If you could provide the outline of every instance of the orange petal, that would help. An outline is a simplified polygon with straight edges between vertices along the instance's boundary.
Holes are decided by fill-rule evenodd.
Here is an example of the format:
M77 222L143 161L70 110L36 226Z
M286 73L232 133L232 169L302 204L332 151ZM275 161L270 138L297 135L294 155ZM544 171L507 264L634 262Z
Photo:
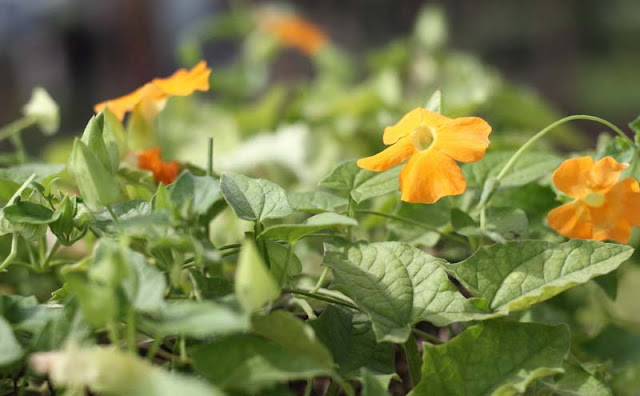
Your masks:
M593 227L589 210L587 206L580 201L577 200L572 202L565 204L550 211L547 217L547 222L555 231L569 238L591 239L593 235Z
M627 164L619 163L609 156L608 156L601 159L594 164L589 174L590 186L593 190L602 190L610 187L618 181L621 171L630 166Z
M174 96L186 96L192 94L195 90L206 91L209 89L209 77L211 70L207 66L205 61L201 61L190 70L180 69L170 76L166 78L156 78L152 80L152 83L164 93L165 97Z
M157 182L162 183L167 185L172 183L176 180L178 173L179 169L179 165L177 161L173 161L168 163L163 163L161 170L157 175L153 175Z
M594 163L593 159L590 157L583 157L573 158L563 162L553 173L553 183L559 190L572 197L579 198L590 192L588 185L589 185L588 177Z
M432 128L436 129L452 120L437 113L433 112L419 107L404 115L399 122L394 125L385 128L383 136L383 141L385 145L393 144L403 137L404 137L412 133L419 125L424 124Z
M408 158L414 153L415 149L410 138L406 137L376 155L360 159L357 161L357 165L362 168L373 171L385 171L399 164Z
M421 152L416 152L403 167L400 177L400 185L402 193L401 199L406 202L421 203L434 203L444 196L463 194L466 188L466 182L459 166L454 160L442 153L436 150L431 149Z
M107 107L121 122L127 112L131 111L149 92L155 89L148 83L129 94L94 105L94 110L96 113L102 111Z
M151 149L138 152L137 161L138 159L138 166L140 169L149 170L155 174L161 171L162 163L160 155L161 151L159 147L156 147Z
M608 202L600 208L590 208L591 215L594 229L592 239L597 240L614 240L622 243L626 243L629 241L631 232L631 226L624 216L621 216L614 202Z
M640 226L640 186L637 180L633 178L625 178L613 186L606 194L606 204L612 206L616 211L615 216L623 218L632 226Z
M490 125L483 119L476 117L465 117L455 119L441 126L436 132L436 137L433 144L436 149L444 153L455 160L463 162L474 162L478 161L484 156L489 143L488 137L492 130Z
M280 15L276 12L268 16L266 20L262 24L265 29L278 39L281 43L298 49L306 55L312 55L326 45L329 40L328 35L318 26L297 15Z

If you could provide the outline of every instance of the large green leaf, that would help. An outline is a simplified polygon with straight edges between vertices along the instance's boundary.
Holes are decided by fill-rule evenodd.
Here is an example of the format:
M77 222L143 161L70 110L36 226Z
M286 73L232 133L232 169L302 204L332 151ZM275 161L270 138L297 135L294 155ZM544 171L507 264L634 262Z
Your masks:
M223 195L238 217L245 220L261 222L266 219L284 217L294 212L288 202L285 190L276 184L267 180L261 179L253 179L239 174L229 173L224 173L221 178L220 185Z
M634 249L627 245L613 244L584 240L571 240L560 244L542 241L527 240L520 242L509 242L481 248L471 257L458 264L450 265L449 268L455 272L457 278L469 289L487 300L489 307L495 312L505 314L509 312L523 309L552 297L567 289L614 270L632 255Z
M16 339L9 323L2 317L0 317L0 367L14 362L22 357L24 353L23 349Z
M523 185L538 180L551 174L556 167L560 164L561 160L558 156L545 152L524 152L511 169L501 181L500 186L505 187L513 187ZM488 178L497 176L504 166L512 156L514 152L496 152L492 153L488 153L481 161L463 166L463 173L467 181L467 185L471 188L482 188Z
M76 138L69 162L69 171L74 178L77 184L84 201L90 209L96 211L116 200L119 194L119 190L114 177L110 170L99 160L96 157L86 144Z
M65 168L65 164L27 163L29 164L17 165L0 169L0 179L7 179L19 184L23 183L27 179L34 174L36 175L35 180L41 181L62 172Z
M345 377L352 377L359 376L361 368L367 368L370 373L383 374L395 374L394 353L392 345L388 343L377 343L371 325L367 318L348 310L329 305L319 318L310 322L318 337L330 350L335 361L338 365L338 373Z
M349 192L354 201L358 203L374 197L386 194L398 190L398 179L401 167L397 167L382 173L366 170L358 167L355 160L343 162L331 171L332 172L320 182L320 186L336 190Z
M53 214L55 212L44 206L33 202L25 201L21 201L3 208L4 215L6 219L13 223L20 224L33 224L31 225L48 224L57 220L58 216Z
M288 194L288 200L292 208L296 210L312 213L317 213L335 211L341 207L345 207L348 203L347 199L322 191L316 192L292 192Z
M260 234L258 238L277 239L284 240L290 243L294 243L306 236L321 230L343 226L355 226L359 223L353 218L333 213L322 213L311 217L301 224L280 224L269 227Z
M199 302L188 300L168 302L151 320L145 320L146 326L159 336L180 335L196 338L203 338L228 334L247 331L250 327L249 318L244 314L239 313L226 306L208 301Z
M133 396L170 396L181 394L192 396L215 396L224 395L221 391L200 379L175 372L169 372L159 367L155 366L133 354L123 352L116 348L108 348L95 346L81 349L71 346L64 350L38 354L34 355L30 361L31 366L38 372L49 376L54 384L66 387L68 391L75 391L81 394L87 388L94 393L108 395Z
M173 184L169 188L171 201L173 202L174 206L182 209L189 214L202 215L206 213L216 201L221 198L219 181L211 176L195 176L189 172L183 172Z
M422 380L410 394L414 396L428 395L433 396L480 396L487 395L506 396L524 392L528 384L538 378L563 372L563 360L569 349L570 339L569 329L565 325L553 326L530 323L520 323L504 321L491 321L469 328L446 344L437 346L424 343L422 374Z
M566 372L553 381L546 378L538 381L542 385L538 388L549 389L554 395L565 396L585 395L602 396L612 396L612 392L609 386L601 381L578 364L576 363L567 363L564 368Z
M483 317L488 313L474 304L476 300L467 300L450 281L444 268L446 261L432 256L408 244L395 242L363 243L341 246L325 245L324 265L333 269L334 281L332 287L340 291L354 300L358 307L369 315L373 323L373 329L378 341L404 342L410 334L412 324L421 321L429 321L439 326L446 325L456 321L472 320Z
M319 342L311 328L302 321L291 314L283 311L276 311L266 316L254 318L254 334L234 335L218 339L208 344L196 347L191 352L197 373L226 389L244 391L255 395L261 389L285 381L309 378L320 375L331 375L333 363L330 352Z
M238 260L238 264L235 279L235 293L241 306L248 312L257 310L269 302L273 301L280 296L280 291L276 281L268 270L259 254L255 245L251 240L247 239L243 244Z

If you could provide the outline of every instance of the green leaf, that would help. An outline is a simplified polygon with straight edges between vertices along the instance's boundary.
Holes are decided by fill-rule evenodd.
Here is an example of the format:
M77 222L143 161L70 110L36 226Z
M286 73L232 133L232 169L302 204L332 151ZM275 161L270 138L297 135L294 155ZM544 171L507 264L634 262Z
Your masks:
M633 121L628 124L630 128L636 135L636 143L638 143L637 139L640 134L640 115L633 120Z
M395 374L394 353L392 345L388 343L377 343L370 322L363 315L344 309L329 305L319 318L309 322L320 340L331 352L335 361L338 365L338 373L344 377L358 377L361 368L367 368L369 373L386 374Z
M9 323L4 318L0 316L0 367L13 363L22 357L24 353L23 349L16 339Z
M69 162L69 171L74 178L78 186L81 195L85 203L91 210L96 211L116 200L119 195L119 190L114 177L101 161L97 159L87 145L80 140L76 138Z
M235 293L241 306L245 311L250 312L255 311L261 308L266 304L277 299L280 295L280 291L276 281L266 267L256 248L255 244L249 239L245 239L238 260L238 264L235 279Z
M164 274L158 269L147 262L144 255L134 252L129 249L125 249L123 253L128 264L132 270L127 278L123 281L123 287L131 304L137 311L144 312L155 312L161 309L164 305L164 296L167 283Z
M640 335L629 332L613 325L608 325L602 330L598 336L582 344L582 347L591 355L603 361L610 361L614 369L617 370L629 365L636 365L640 360Z
M84 277L70 273L67 278L64 288L70 292L75 297L79 304L82 313L87 322L95 328L99 328L111 323L118 317L120 310L118 297L113 287L90 282Z
M171 200L176 208L181 208L190 214L199 215L203 215L221 198L219 181L211 176L195 176L189 172L183 172L173 184L169 187Z
M419 13L415 25L415 30L414 35L421 47L428 51L436 51L446 44L448 31L447 20L445 13L442 7L431 5L422 8Z
M566 325L552 326L540 324L499 321L491 321L467 329L447 344L436 346L424 343L422 374L422 380L410 394L414 396L423 395L435 396L464 395L474 396L493 395L512 395L524 392L528 384L539 378L563 372L563 360L569 349L570 335Z
M486 299L492 311L504 314L523 309L548 299L576 285L584 283L597 276L605 274L614 270L632 255L634 249L627 245L613 244L584 240L571 240L560 244L541 241L528 240L520 242L508 242L481 248L471 257L457 264L448 266L467 289Z
M516 239L527 235L528 227L528 219L526 213L522 210L518 208L492 207L487 210L487 220L486 229L491 233L495 233L502 237L500 241L507 239Z
M10 180L16 183L21 184L32 175L35 174L36 176L35 180L40 181L49 178L62 172L65 168L65 164L51 164L29 163L30 164L17 165L0 169L0 179Z
M93 393L108 395L131 396L170 396L181 394L192 396L223 396L222 392L202 380L176 372L169 372L159 367L153 365L133 354L123 352L116 348L94 346L80 349L76 347L68 347L64 350L34 355L30 362L34 370L44 375L48 375L54 384L65 387L69 391L87 388Z
M330 352L319 342L310 326L288 312L275 311L266 316L254 318L254 330L256 334L233 335L218 339L206 345L195 347L191 352L196 371L204 377L226 389L242 391L253 394L259 393L260 389L272 386L280 382L332 374L332 361Z
M413 204L404 202L400 202L397 208L395 215L402 218L425 225L431 228L438 229L448 224L450 220L449 213L450 210L448 200L443 199L431 205ZM421 244L427 246L434 246L440 239L440 235L436 232L427 230L423 227L392 219L388 221L388 228L394 232L400 239L407 242Z
M605 396L612 396L613 394L610 388L594 376L587 371L577 363L565 364L565 373L563 374L553 382L546 380L541 380L547 389L551 390L555 395L564 396L584 395Z
M391 376L378 376L374 375L368 370L363 370L362 379L363 387L362 392L362 396L389 396L390 394L388 390L390 379L391 381Z
M8 206L3 209L4 215L6 219L13 223L22 224L34 224L32 225L48 224L56 221L59 215L54 215L53 211L42 205L27 201L22 201Z
M173 335L182 335L195 338L205 338L247 331L250 327L250 322L248 316L237 312L226 306L208 301L177 300L168 302L158 313L153 315L153 319L143 321L155 334L161 337Z
M224 277L218 276L206 277L198 270L193 270L189 273L194 279L204 299L214 299L234 293L234 287L231 281Z
M266 242L266 249L268 253L271 266L270 271L274 279L282 279L282 273L288 251L288 247L274 241L268 240ZM293 253L289 261L286 280L291 280L302 271L302 264L299 258Z
M290 215L293 211L288 202L285 190L276 184L267 180L261 179L253 179L239 174L229 173L222 174L220 185L223 195L238 217L245 220L262 222L266 219L279 218Z
M443 326L456 321L464 321L483 317L485 312L475 305L473 300L467 300L449 280L444 267L447 261L429 255L424 252L405 243L391 242L363 243L343 246L325 245L325 255L323 264L333 269L334 281L331 286L354 300L357 306L370 316L377 340L399 343L406 341L410 333L412 324L421 321L429 321L438 326Z
M557 167L561 163L561 158L553 154L545 152L524 152L504 178L500 181L500 187L513 187L523 185L549 176ZM463 172L469 188L482 188L487 180L492 176L497 176L504 166L512 156L514 152L495 152L487 154L480 162L463 165Z
M281 224L269 227L260 234L258 238L277 239L284 240L291 244L295 243L300 239L306 236L321 230L331 228L343 226L357 226L357 221L350 217L328 212L329 213L323 213L310 217L302 224Z
M427 102L425 106L425 110L426 109L433 112L442 113L442 94L440 90L436 90L432 95Z
M317 213L335 211L338 209L347 205L348 201L347 199L322 191L316 192L294 192L288 193L288 200L291 206L294 210L312 213Z
M600 159L607 156L610 156L618 162L625 163L630 163L636 155L636 147L627 140L619 136L610 137L607 135L606 141L598 150L595 158Z
M84 131L80 140L84 143L95 157L111 174L115 174L117 167L114 168L112 164L109 152L107 149L103 135L104 125L104 115L100 113L91 118ZM116 159L119 160L119 154Z
M359 168L355 161L345 161L332 170L330 174L323 179L320 183L321 187L329 188L335 190L349 192L356 203L359 203L371 198L386 194L398 190L398 179L401 167L396 167L384 172L375 172Z

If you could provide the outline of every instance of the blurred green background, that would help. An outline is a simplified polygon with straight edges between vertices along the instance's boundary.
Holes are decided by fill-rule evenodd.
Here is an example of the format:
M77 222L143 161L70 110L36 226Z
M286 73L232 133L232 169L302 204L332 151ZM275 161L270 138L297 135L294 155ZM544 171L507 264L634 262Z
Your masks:
M640 2L635 0L523 1L495 0L491 1L345 0L298 0L279 3L292 5L307 18L325 28L338 46L357 56L411 33L419 10L426 4L437 4L443 8L449 22L449 46L478 56L486 63L499 69L508 80L534 89L564 114L583 113L599 115L623 126L640 112ZM219 15L237 7L250 8L266 2L203 0L115 0L103 1L43 0L0 0L0 126L14 120L36 84L44 86L59 103L62 111L62 133L75 135L90 117L94 103L129 92L153 77L167 75L180 65L176 53L182 34L208 15ZM276 74L288 79L311 75L311 63L303 56L291 50L275 63ZM237 53L237 44L225 42L207 44L204 49L205 58L214 65L225 63ZM35 132L26 135L33 145L41 145L42 136ZM584 125L591 131L599 130L597 125Z

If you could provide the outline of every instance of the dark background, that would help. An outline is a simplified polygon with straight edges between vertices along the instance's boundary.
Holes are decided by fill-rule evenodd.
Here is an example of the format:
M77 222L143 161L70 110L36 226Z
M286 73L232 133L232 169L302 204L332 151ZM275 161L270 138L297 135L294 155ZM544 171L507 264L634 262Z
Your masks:
M333 41L352 52L359 53L411 32L417 12L426 3L442 4L448 15L451 47L471 52L498 69L511 81L534 88L564 113L585 113L601 116L622 126L640 114L640 0L562 0L513 1L509 0L457 0L434 2L411 0L299 0L289 2L308 18L326 28ZM76 133L91 115L93 103L127 93L154 77L169 75L177 66L175 49L179 33L203 16L226 11L229 7L261 4L265 2L206 0L0 0L0 127L17 118L34 85L43 85L62 107L62 133ZM26 138L41 139L41 135L31 134ZM226 56L222 53L211 56Z

